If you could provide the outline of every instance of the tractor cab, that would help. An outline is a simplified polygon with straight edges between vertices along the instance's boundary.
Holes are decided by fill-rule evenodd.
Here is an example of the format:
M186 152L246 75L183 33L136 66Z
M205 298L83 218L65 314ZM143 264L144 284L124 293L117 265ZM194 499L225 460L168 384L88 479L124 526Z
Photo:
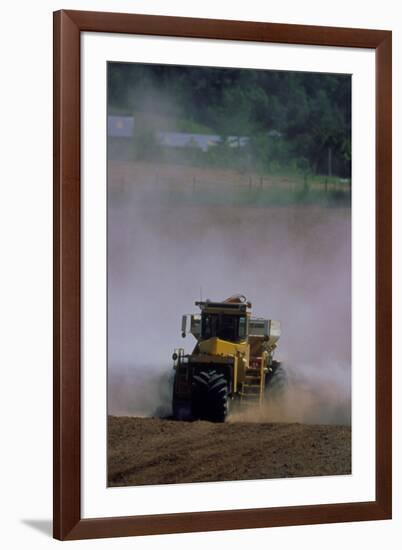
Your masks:
M217 338L231 342L238 342L247 339L248 331L248 324L247 305L242 303L236 304L230 304L223 302L199 302L195 304L201 308L201 328L200 341L207 340L211 338Z
M241 295L235 295L222 302L214 302L209 300L194 302L201 310L201 314L184 315L182 322L182 337L186 335L188 325L189 331L199 342L215 338L235 343L241 342L248 339L249 322L251 303L247 301L245 297Z

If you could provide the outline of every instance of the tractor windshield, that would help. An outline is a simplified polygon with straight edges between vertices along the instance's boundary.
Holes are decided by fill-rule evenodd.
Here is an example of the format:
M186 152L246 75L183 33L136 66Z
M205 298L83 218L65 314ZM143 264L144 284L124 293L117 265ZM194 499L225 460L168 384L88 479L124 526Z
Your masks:
M213 337L217 337L224 340L233 341L237 341L246 338L246 327L247 325L245 316L221 314L215 313L204 313L202 316L202 339L208 339Z

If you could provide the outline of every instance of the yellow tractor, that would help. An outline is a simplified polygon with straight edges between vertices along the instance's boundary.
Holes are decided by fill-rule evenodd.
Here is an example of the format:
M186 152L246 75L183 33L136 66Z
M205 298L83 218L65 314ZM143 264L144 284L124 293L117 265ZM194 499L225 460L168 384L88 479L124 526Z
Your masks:
M220 303L208 300L194 303L201 309L199 314L182 315L182 334L184 338L189 331L197 341L192 354L185 354L183 348L175 349L173 354L174 368L173 400L172 405L174 418L181 420L201 419L217 422L224 422L228 415L232 405L242 406L252 404L262 405L275 386L280 387L284 381L284 372L280 363L274 360L273 356L280 336L280 323L277 321L251 317L251 303L242 295L234 295Z

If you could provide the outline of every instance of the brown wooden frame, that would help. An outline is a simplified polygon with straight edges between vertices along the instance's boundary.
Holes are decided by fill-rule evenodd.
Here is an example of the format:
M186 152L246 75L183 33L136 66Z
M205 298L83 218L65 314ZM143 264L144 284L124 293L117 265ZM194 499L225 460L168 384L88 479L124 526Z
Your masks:
M54 13L54 536L60 540L187 532L385 519L391 518L392 500L391 416L391 148L391 85L392 33L388 31L203 19L62 10ZM363 48L375 48L376 68L376 361L376 500L371 502L347 503L285 507L88 519L81 519L80 497L81 491L80 448L80 226L80 33L85 31L218 39Z

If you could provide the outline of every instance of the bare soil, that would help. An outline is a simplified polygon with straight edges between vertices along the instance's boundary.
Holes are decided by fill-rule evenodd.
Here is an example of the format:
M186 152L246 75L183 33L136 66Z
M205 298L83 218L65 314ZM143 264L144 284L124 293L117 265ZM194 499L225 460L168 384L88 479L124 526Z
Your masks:
M303 176L294 174L289 175L269 174L262 175L254 171L241 172L237 170L224 168L200 167L189 165L134 161L109 160L108 165L109 182L114 184L112 188L115 191L126 186L146 186L153 185L172 186L183 191L188 187L192 188L207 187L211 185L216 186L228 184L232 187L244 187L249 190L262 187L266 188L277 187L294 191L303 188L305 184ZM309 181L309 189L333 191L349 192L350 187L338 178L325 178L325 176L317 176Z
M180 422L166 419L110 416L108 420L108 486L148 485L176 483L304 477L327 475L346 475L351 473L351 428L347 426L327 425L310 425L294 423L275 423L239 422L216 424L202 421L192 422Z

